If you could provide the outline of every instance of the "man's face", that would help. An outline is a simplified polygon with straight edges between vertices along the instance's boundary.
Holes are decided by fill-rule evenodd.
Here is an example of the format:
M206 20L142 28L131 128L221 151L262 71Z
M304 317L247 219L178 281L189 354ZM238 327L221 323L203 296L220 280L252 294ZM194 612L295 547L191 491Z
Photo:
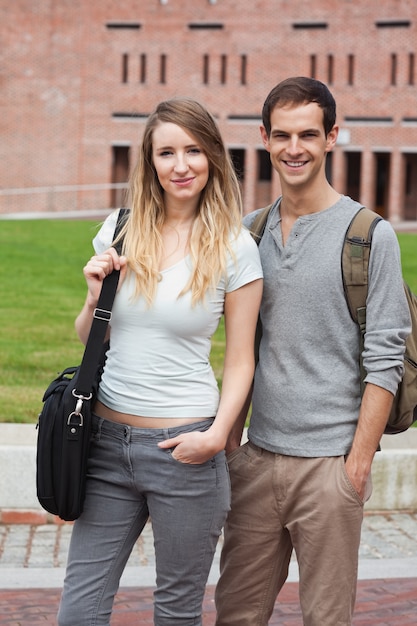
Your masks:
M264 127L261 127L261 134L266 150L270 153L271 163L280 176L282 188L308 187L318 180L325 179L325 159L327 152L331 151L337 141L338 127L334 126L326 137L323 124L323 111L315 102L299 105L289 105L282 107L275 107L271 114L271 132L268 137Z

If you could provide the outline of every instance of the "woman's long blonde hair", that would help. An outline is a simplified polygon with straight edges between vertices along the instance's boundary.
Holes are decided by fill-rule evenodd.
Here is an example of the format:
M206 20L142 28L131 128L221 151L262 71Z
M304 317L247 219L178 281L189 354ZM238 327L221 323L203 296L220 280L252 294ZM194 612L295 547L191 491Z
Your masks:
M160 275L158 268L162 252L161 232L165 217L163 190L159 182L152 160L152 137L155 127L163 121L176 124L195 137L207 157L209 164L209 176L207 184L201 193L200 202L191 232L189 246L192 265L192 272L188 283L181 294L191 290L193 305L203 300L208 289L215 286L225 271L228 252L233 255L230 242L240 231L242 211L240 188L232 163L214 119L199 102L187 98L175 98L160 103L147 121L137 163L130 180L130 208L129 217L121 233L123 240L123 254L127 255L129 271L135 272L136 284L135 296L144 296L149 306L153 303Z

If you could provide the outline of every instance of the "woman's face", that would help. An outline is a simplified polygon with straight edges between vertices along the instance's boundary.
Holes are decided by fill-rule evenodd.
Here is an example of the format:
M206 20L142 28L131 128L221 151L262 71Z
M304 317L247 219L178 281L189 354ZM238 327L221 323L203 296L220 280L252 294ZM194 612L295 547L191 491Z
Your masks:
M209 161L195 137L176 124L168 122L160 122L152 134L152 159L160 183L164 191L165 201L175 203L194 202L196 207L201 193L206 186L209 175Z

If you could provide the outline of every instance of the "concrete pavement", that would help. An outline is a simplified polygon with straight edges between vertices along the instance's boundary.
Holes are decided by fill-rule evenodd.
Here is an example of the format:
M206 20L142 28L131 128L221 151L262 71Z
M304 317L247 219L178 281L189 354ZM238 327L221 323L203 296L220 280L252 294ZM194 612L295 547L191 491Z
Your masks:
M68 548L72 527L72 523L31 525L23 524L0 525L0 589L41 588L58 588L62 586ZM416 578L416 595L417 593L417 512L393 511L384 513L366 512L364 520L360 552L359 579L364 580L394 578ZM155 581L155 567L152 530L150 522L136 544L127 566L121 583L123 587L153 586ZM222 542L220 538L208 584L216 584L218 573L219 558ZM290 570L289 582L298 582L298 568L294 558Z

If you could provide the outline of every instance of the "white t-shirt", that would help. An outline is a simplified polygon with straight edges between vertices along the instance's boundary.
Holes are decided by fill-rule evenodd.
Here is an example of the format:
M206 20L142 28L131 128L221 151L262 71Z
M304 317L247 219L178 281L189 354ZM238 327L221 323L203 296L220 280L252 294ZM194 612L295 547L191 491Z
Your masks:
M168 269L163 270L152 307L148 307L143 297L133 298L135 282L132 273L124 282L116 296L112 310L110 347L97 398L109 408L120 412L148 417L164 417L175 418L215 416L219 400L219 392L216 380L209 361L211 338L223 313L225 293L233 291L263 276L257 246L246 229L242 228L240 235L231 243L237 259L228 258L226 277L221 279L215 290L208 291L204 302L191 307L191 292L177 298L189 278L192 266L189 255ZM109 216L93 242L96 253L100 253L111 245L117 213Z

